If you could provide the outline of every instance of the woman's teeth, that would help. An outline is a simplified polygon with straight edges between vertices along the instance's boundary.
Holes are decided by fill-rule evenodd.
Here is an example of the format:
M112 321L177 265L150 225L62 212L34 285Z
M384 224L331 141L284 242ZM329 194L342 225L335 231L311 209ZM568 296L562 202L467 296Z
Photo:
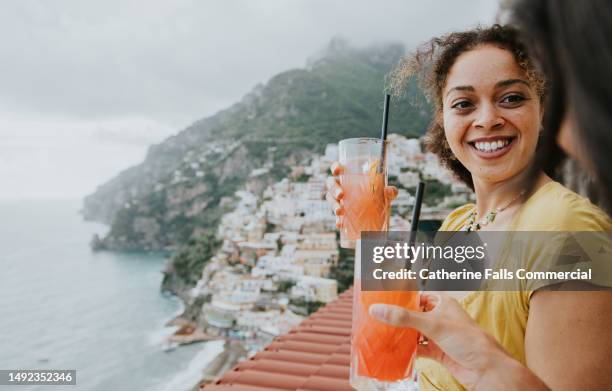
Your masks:
M508 145L509 144L511 140L507 139L503 140L499 140L490 142L478 142L474 143L475 148L480 151L483 152L493 152Z

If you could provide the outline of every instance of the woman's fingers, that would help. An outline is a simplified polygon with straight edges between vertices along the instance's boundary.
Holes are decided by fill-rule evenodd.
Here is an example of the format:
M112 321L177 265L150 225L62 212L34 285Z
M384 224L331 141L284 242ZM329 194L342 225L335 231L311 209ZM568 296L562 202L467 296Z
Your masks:
M428 340L422 344L417 345L417 357L423 357L428 358L436 361L441 362L445 354L433 340Z
M440 293L435 293L423 292L420 296L420 305L423 310L427 312L433 310L442 300L447 298L446 294Z
M385 196L385 197L388 202L392 201L396 198L398 194L398 190L396 187L392 186L388 186L384 188Z
M326 181L326 185L328 192L333 188L334 188L339 185L336 178L334 177L327 177Z
M369 309L369 314L380 321L397 327L409 327L414 328L429 336L435 326L436 320L428 313L414 311L410 311L398 306L385 304L372 304Z
M325 198L326 196L326 201L331 205L333 212L336 216L340 216L344 214L344 210L341 205L340 202L333 197L330 192L327 192Z
M330 170L333 176L337 176L341 174L343 170L343 167L339 162L335 162L331 165Z
M329 195L333 200L334 198L337 202L338 201L342 198L343 194L340 184L336 178L332 177L328 177L326 181L327 192L326 196Z
M336 176L342 172L342 166L336 162L332 165L331 169L333 177L328 177L326 182L327 190L325 197L332 207L333 213L337 216L336 221L336 227L341 229L342 225L342 219L338 217L344 214L341 202L340 202L343 197L343 192L339 182Z
M333 212L335 216L340 216L344 215L344 210L339 202L335 201L332 197L332 199L328 199L328 202L331 204Z

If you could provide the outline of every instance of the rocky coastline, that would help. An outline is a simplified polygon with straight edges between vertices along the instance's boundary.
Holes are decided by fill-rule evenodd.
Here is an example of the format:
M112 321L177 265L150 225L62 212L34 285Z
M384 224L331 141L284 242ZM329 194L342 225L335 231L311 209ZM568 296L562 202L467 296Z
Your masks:
M216 381L226 372L235 366L240 361L241 361L247 357L247 352L243 345L239 341L226 340L223 351L216 357L203 369L202 378L197 385L192 388L192 391L199 391L206 385Z
M215 357L203 368L200 380L192 387L191 391L198 391L204 386L218 380L223 374L236 365L240 361L247 358L247 350L242 342L221 336L213 335L206 333L193 322L186 319L180 315L169 321L165 326L176 326L180 327L166 339L166 350L170 350L185 345L197 343L221 340L225 341L223 351Z

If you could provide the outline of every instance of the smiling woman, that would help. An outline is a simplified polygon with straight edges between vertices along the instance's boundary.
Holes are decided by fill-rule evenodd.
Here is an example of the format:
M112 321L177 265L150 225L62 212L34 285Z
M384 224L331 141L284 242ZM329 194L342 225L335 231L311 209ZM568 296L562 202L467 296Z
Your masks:
M458 177L475 190L477 204L467 204L450 213L442 225L441 231L480 230L515 231L612 231L612 222L608 216L588 201L554 181L542 169L535 158L538 152L545 89L543 79L534 68L514 29L497 25L492 27L454 33L430 41L412 56L405 60L393 74L391 80L400 87L416 73L436 110L434 118L428 130L427 145ZM513 359L528 367L540 378L555 389L600 389L607 382L606 373L597 370L595 363L605 362L609 350L600 342L606 339L609 322L610 302L597 295L588 296L550 290L551 286L536 286L528 281L520 290L509 292L472 292L461 298L460 304L475 322L498 342ZM437 360L420 359L417 365L421 390L493 389L505 389L497 379L485 379L471 367L439 354L426 356ZM535 245L532 250L522 254L521 261L525 270L531 272L549 261ZM483 342L482 351L491 344L470 337L468 332L461 343L475 345ZM570 368L562 358L571 356L576 360ZM501 255L497 262L505 261Z

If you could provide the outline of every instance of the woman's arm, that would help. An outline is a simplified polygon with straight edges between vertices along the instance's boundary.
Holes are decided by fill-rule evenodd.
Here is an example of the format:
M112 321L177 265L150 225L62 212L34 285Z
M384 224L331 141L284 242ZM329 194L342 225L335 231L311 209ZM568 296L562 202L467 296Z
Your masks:
M481 382L477 386L477 390L491 390L528 391L550 391L551 389L532 371L508 355L504 352L504 357L500 357L493 365L490 369L486 370Z
M423 293L421 297L421 304L425 312L409 311L397 306L381 304L373 304L369 310L371 315L381 321L399 327L409 327L417 329L428 338L428 344L418 346L418 355L436 360L447 368L455 378L467 388L474 391L493 391L497 390L518 391L541 391L550 390L535 374L508 355L495 339L480 328L476 323L463 309L456 300L444 294Z
M612 339L610 335L612 326L612 292L608 291L599 292L593 291L557 291L541 290L534 293L531 298L525 341L525 345L527 365L554 390L597 390L610 389L612 382L612 360L610 360L612 349Z

